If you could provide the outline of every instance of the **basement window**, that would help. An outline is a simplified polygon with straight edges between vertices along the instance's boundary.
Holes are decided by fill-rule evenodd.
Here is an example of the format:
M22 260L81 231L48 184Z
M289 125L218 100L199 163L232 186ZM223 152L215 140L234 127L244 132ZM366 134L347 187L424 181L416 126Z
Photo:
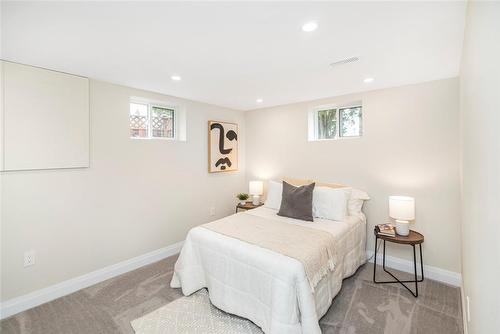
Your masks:
M309 112L308 123L308 137L309 141L333 140L345 138L353 138L362 136L362 105L356 105L340 107L334 106L321 106L315 108Z
M162 139L176 139L176 108L174 107L142 102L134 101L130 103L129 119L130 129L130 138L136 138L151 139L155 138Z

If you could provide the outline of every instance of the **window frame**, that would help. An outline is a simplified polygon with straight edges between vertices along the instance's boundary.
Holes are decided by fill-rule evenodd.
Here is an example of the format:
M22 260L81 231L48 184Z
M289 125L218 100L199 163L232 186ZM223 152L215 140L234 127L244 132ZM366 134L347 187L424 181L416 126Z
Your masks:
M309 114L309 121L308 126L310 127L312 122L313 128L312 134L310 128L308 130L309 136L308 141L327 141L348 139L352 139L361 138L363 135L363 108L362 103L352 103L354 104L338 105L332 104L313 107ZM341 111L342 110L352 108L361 108L360 129L360 136L342 136L340 130L342 120ZM318 113L324 110L336 110L336 116L335 137L331 138L319 138L319 123L318 125L319 118Z
M129 104L129 120L130 118L130 104L139 104L147 106L147 137L132 137L130 134L130 119L129 122L129 138L136 140L160 140L175 141L177 140L178 124L177 118L178 108L177 106L172 105L159 102L150 101L139 99L130 99ZM172 137L157 137L153 136L151 117L152 119L152 110L154 107L164 109L173 110Z

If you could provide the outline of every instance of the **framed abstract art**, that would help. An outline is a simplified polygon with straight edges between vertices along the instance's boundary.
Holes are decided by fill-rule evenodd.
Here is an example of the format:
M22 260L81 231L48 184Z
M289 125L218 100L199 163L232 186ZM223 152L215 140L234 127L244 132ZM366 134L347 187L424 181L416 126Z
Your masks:
M210 173L234 171L238 170L238 125L234 123L218 121L208 121L208 170Z

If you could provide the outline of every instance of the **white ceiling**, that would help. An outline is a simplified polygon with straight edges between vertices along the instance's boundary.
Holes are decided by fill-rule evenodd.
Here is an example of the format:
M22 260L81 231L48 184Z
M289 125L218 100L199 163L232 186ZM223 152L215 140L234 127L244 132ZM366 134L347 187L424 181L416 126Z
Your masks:
M325 3L291 2L234 2L230 3L118 2L2 2L2 55L4 59L25 63L232 108L245 110L374 89L450 77L458 75L463 36L466 2L331 2ZM332 61L358 55L361 61L334 68L328 66ZM320 26L315 32L302 32L301 26L312 19ZM182 81L171 81L173 73L182 76ZM367 84L362 81L367 77L375 77L374 82ZM256 98L262 98L264 103L256 104Z

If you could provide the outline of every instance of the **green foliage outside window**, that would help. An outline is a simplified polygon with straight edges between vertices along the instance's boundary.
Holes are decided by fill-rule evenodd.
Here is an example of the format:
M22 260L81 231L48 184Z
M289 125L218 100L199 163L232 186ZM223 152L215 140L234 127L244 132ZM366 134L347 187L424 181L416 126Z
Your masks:
M337 109L328 109L326 110L320 110L317 112L318 122L318 139L331 139L336 137Z
M341 125L341 136L343 137L360 136L362 133L362 107L353 107L351 108L340 109Z

